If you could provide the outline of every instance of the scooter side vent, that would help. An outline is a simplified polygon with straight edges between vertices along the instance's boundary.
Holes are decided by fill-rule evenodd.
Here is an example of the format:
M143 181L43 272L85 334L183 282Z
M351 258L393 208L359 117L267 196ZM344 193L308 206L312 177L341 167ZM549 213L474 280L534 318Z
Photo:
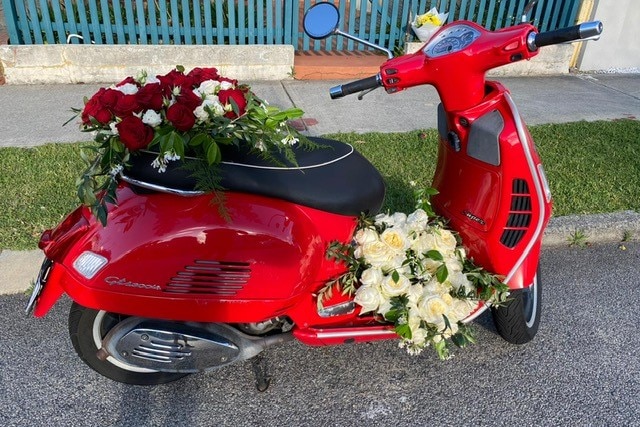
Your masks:
M512 191L510 211L505 227L500 240L502 244L509 248L515 247L521 240L524 236L530 225L532 216L532 211L531 200L529 188L527 182L521 179L515 179L512 184Z
M178 272L169 282L165 287L164 292L182 294L203 294L227 297L235 295L244 288L251 276L250 264L241 262L227 262L207 260L195 260L194 264L186 266L184 270Z

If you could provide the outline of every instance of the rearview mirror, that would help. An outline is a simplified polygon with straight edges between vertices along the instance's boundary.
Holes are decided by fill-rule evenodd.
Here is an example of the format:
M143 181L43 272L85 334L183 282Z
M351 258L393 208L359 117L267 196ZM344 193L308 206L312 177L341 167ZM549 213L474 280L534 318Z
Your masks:
M323 3L318 3L311 7L305 14L303 24L305 32L311 39L323 39L332 35L338 30L338 26L340 15L337 8L334 4L325 2Z

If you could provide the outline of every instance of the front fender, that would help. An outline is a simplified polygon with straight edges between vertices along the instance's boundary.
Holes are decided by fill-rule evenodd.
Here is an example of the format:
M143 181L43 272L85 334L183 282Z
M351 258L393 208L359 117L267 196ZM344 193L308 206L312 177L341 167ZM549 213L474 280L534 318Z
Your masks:
M34 316L39 318L44 317L58 300L64 292L64 290L61 284L64 276L66 273L60 264L52 263L48 270L49 271L41 271L37 280L41 282L42 286L42 290L36 300L33 311Z

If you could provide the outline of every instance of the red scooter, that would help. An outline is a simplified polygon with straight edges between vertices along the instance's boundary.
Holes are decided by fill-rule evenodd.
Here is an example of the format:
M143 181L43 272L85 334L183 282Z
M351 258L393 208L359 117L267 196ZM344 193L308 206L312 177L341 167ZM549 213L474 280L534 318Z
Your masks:
M298 151L296 168L275 167L245 153L228 153L221 167L227 220L210 206L211 196L194 190L194 180L179 170L158 175L144 155L132 159L134 167L122 173L117 193L118 205L110 205L106 228L82 205L60 224L44 233L39 244L46 256L27 309L39 317L47 313L64 292L74 301L69 316L69 331L74 348L82 360L98 372L114 380L132 384L158 384L252 358L260 390L269 385L261 352L270 346L294 339L309 345L319 346L397 338L395 331L369 314L362 315L351 297L336 294L319 309L316 293L346 268L324 256L331 241L351 242L359 213L376 214L382 205L385 189L382 177L373 166L348 144L320 138L320 150ZM433 199L434 207L460 235L469 255L482 267L501 276L512 291L508 303L491 309L498 332L510 343L525 343L535 336L540 319L541 288L538 271L541 240L551 212L551 196L534 143L507 89L500 83L484 80L487 70L534 57L541 46L596 37L603 29L598 21L541 34L528 23L491 32L467 20L445 25L419 52L387 60L376 76L331 88L332 99L382 86L389 94L424 83L436 87L442 102L438 108L439 154L433 185L439 192ZM311 37L322 38L339 32L339 12L332 4L321 2L307 11L304 28ZM479 306L466 322L478 316L487 307Z

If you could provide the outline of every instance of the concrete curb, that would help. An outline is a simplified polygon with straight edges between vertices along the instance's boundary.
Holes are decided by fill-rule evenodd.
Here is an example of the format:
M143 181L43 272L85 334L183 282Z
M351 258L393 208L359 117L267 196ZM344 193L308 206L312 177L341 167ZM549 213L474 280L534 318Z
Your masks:
M625 211L616 213L552 218L543 238L543 247L568 246L572 235L577 231L582 232L585 237L585 243L595 244L604 243L621 242L627 233L630 239L637 240L640 236L640 214L632 211ZM0 295L16 294L25 292L29 287L38 274L43 258L41 250L18 251L6 250L0 253L0 270L2 274L0 278Z

